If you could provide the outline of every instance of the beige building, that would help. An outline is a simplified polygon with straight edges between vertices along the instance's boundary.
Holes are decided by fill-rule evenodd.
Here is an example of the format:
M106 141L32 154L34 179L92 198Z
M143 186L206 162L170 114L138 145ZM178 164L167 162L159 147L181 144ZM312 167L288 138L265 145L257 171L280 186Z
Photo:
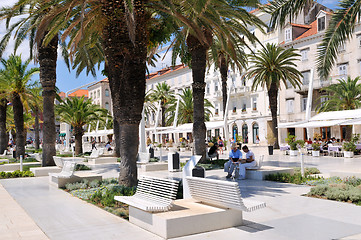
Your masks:
M88 87L89 96L90 100L91 98L93 103L98 105L106 109L110 112L111 116L113 113L111 95L109 84L109 80L106 78Z

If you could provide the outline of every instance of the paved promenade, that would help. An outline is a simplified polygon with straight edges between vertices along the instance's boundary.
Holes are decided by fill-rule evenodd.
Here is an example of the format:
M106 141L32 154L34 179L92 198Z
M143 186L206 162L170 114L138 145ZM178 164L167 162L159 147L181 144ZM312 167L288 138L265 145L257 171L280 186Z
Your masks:
M0 239L78 239L161 239L161 238L82 200L78 199L63 191L49 185L47 176L37 178L28 178L0 180ZM243 197L266 202L266 208L249 213L244 213L245 225L238 227L183 237L178 239L249 239L306 240L324 240L338 239L342 240L361 239L361 207L350 204L320 199L304 197L311 187L264 181L243 180L239 182ZM334 171L343 172L361 173L361 158L348 159L328 157L315 158L305 157L305 165L317 167L327 175ZM281 166L299 166L299 158L292 158L277 151L274 156L266 156L264 165ZM118 172L115 164L109 164L102 167L93 168L95 172L101 173L106 177L117 176ZM222 170L207 171L207 177L225 179L225 175ZM165 171L147 173L156 176L180 176L180 173L169 173ZM264 149L255 149L256 154L261 154Z

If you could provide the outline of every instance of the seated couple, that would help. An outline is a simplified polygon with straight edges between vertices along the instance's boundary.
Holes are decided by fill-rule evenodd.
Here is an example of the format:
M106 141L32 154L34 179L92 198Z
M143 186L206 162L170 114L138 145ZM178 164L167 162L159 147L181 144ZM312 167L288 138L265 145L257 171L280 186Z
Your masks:
M231 178L234 171L235 171L235 175L234 176L237 180L241 180L245 179L246 169L248 167L252 167L256 166L255 156L253 152L249 150L247 146L245 144L242 148L245 154L245 159L242 159L242 152L237 148L237 144L233 143L232 148L229 154L229 161L225 163L225 166L224 171L228 173L229 174L225 177L227 178Z

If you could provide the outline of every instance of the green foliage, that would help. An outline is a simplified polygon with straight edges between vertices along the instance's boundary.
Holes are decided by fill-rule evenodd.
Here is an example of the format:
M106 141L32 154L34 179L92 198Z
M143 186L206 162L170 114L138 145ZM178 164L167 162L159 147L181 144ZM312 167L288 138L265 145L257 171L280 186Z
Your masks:
M27 177L34 177L34 174L32 172L28 171L23 171L15 170L17 171L9 172L0 172L0 179L12 178Z
M304 169L306 177L307 175L320 174L320 173L319 169L315 168L306 168ZM294 167L296 168L292 168L294 169L294 173L299 174L297 173L301 173L301 168L299 167Z
M288 134L287 138L285 138L285 142L288 144L293 143L291 142L295 142L295 138L296 138L294 135Z
M296 140L296 137L294 135L288 134L287 138L285 138L286 143L288 143L290 147L291 150L298 150L298 147L303 147L305 143L304 140Z
M55 156L62 157L70 157L74 156L70 153L68 154L58 154Z
M23 171L30 171L30 168L34 168L41 167L41 164L38 164L34 165L23 165Z
M354 142L344 142L342 148L345 150L343 151L348 151L355 152L356 150L356 146Z
M157 157L153 157L155 158L151 158L150 157L149 162L159 162L159 158Z
M292 175L288 173L280 173L272 174L265 176L265 180L280 182L298 184L304 184L307 182L314 180L318 180L323 179L320 177L315 177L310 175L315 174L321 173L318 169L314 168L306 168L305 171L305 176L304 178L301 174L300 168L294 168L294 174Z
M91 170L91 168L83 164L77 164L75 168L75 172L76 171Z
M315 151L320 151L320 144L318 143L312 143L312 150Z

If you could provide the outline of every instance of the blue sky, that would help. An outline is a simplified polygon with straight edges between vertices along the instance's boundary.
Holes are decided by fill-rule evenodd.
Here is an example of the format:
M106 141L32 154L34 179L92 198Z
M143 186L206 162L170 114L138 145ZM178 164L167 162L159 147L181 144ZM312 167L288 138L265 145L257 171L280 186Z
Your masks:
M91 82L101 80L105 78L101 73L101 68L97 73L96 79L91 75L87 76L84 71L81 75L77 78L74 70L69 72L63 60L60 56L57 65L57 86L60 90L65 92ZM170 59L171 55L169 52L163 61L160 59L155 68L149 68L150 72L153 72L166 66L166 65L170 65ZM25 59L29 56L28 49L28 45L25 43L19 47L18 53L22 54L23 59ZM334 10L338 1L328 0L319 0L318 2ZM5 1L0 1L0 7L13 5L17 0L7 0ZM14 43L10 42L9 46L5 52L4 57L6 58L12 51ZM5 27L4 23L0 23L0 36L1 38L5 31ZM38 76L34 77L35 80L39 78ZM268 1L261 1L265 3Z

